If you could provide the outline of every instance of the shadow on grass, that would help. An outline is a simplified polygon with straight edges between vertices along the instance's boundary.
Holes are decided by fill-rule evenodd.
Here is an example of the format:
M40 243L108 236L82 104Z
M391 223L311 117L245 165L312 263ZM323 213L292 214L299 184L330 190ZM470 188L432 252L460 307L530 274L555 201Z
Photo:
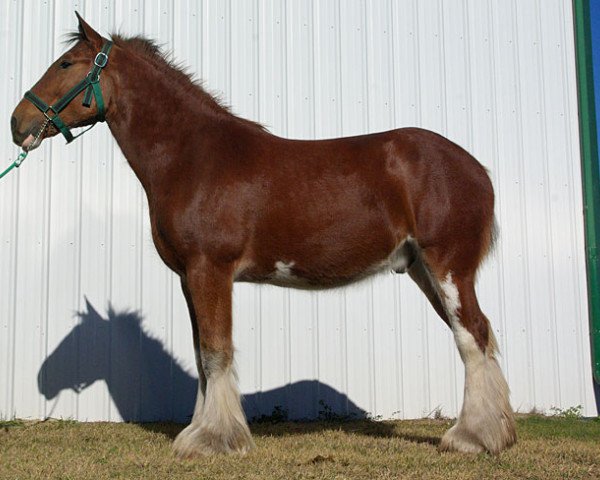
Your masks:
M422 435L416 432L413 423L409 421L403 422L377 421L366 419L341 419L332 421L320 421L288 422L272 424L250 424L251 430L254 435L280 437L294 435L307 435L324 431L342 431L350 435L360 435L379 438L399 438L413 443L428 444L435 446L439 445L441 438L428 435Z
M402 427L403 424L363 419L361 420L319 421L287 421L279 423L250 423L251 433L256 437L284 437L298 435L307 435L327 431L341 431L350 435L360 435L378 438L398 438L413 443L430 445L435 447L439 445L441 437L437 437L415 433L412 427ZM172 441L186 425L171 423L139 423L138 426L144 430L163 435Z
M86 310L77 313L78 323L46 359L38 373L38 388L47 400L55 399L62 390L71 390L78 394L96 382L104 382L121 418L125 421L137 424L142 428L174 439L191 418L196 396L197 380L164 346L161 340L148 333L143 326L144 319L139 312L129 310L117 311L109 305L106 314L101 314L86 298ZM243 396L243 406L254 436L283 436L308 434L322 431L339 430L352 434L384 438L397 437L416 443L439 444L439 438L419 434L405 425L369 420L367 413L341 392L317 380L303 380L269 390L250 393Z

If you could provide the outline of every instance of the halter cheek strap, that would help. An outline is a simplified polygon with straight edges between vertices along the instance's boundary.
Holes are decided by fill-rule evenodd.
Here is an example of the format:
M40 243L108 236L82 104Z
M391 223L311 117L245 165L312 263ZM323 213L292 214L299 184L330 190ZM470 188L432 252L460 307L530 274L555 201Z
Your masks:
M28 100L40 110L48 120L62 133L68 144L94 126L94 124L74 137L69 128L60 117L59 114L75 97L85 90L82 105L88 108L91 106L93 96L95 100L97 108L96 121L103 122L105 119L105 106L99 81L101 71L108 64L108 56L113 44L111 41L107 41L100 52L96 56L94 60L94 65L86 77L72 88L52 106L48 105L31 91L27 91L23 97Z

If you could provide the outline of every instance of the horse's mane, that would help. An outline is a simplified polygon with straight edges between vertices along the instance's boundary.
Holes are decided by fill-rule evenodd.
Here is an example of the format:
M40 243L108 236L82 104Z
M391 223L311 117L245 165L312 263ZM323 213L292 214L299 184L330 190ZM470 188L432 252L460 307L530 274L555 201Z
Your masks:
M112 33L111 38L114 44L136 54L150 63L158 70L169 76L172 81L187 94L194 95L208 108L218 115L225 115L265 131L264 126L256 122L239 117L233 114L228 106L217 96L206 91L201 82L185 65L168 58L156 41L139 35L126 37L118 33ZM75 43L86 39L82 31L74 31L67 34L66 44Z

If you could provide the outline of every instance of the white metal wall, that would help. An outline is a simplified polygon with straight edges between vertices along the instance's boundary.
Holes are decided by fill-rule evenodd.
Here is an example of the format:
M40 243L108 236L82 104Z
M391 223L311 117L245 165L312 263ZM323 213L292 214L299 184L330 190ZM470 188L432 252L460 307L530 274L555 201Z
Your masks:
M497 214L502 232L498 250L482 271L479 284L480 299L497 332L514 407L522 411L582 405L586 414L596 414L590 373L572 11L570 0L358 0L68 1L13 0L0 3L1 115L5 128L0 140L3 164L18 155L7 128L10 114L21 96L64 49L61 36L76 26L75 9L103 34L116 30L129 34L142 33L161 42L242 116L260 121L277 134L297 138L319 138L366 133L406 126L421 126L441 133L470 150L491 172L497 194ZM71 417L84 420L184 418L193 399L193 353L189 323L179 284L157 257L150 237L146 205L141 188L104 124L68 147L57 137L29 156L25 166L0 182L0 415L7 417ZM388 418L419 418L439 407L445 415L456 415L462 400L463 370L450 333L407 276L386 275L344 290L313 293L266 286L237 285L235 291L235 339L240 380L250 416L269 413L278 404L294 417L312 417L329 407L340 412L361 410ZM91 328L76 331L78 323Z

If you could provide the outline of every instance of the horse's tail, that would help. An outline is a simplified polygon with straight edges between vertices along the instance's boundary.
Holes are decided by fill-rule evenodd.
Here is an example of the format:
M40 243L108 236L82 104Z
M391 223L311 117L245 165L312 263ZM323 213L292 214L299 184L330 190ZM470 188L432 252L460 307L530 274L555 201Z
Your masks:
M489 255L495 251L499 239L500 233L499 225L495 215L494 215L491 228L490 235L489 245L487 254Z

